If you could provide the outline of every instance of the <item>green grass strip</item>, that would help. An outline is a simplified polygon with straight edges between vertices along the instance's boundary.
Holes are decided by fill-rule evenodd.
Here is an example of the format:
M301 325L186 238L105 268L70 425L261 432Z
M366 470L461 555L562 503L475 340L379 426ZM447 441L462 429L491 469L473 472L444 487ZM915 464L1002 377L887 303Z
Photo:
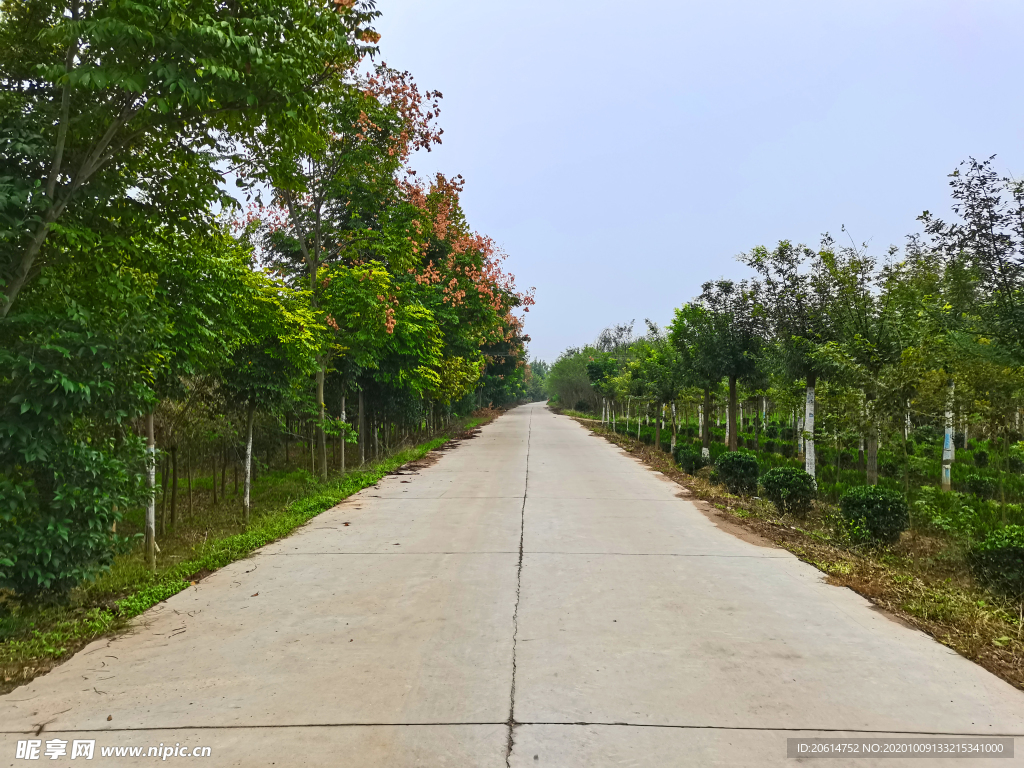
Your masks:
M72 648L79 647L119 627L129 620L190 586L190 576L206 571L214 571L230 563L244 558L259 548L288 535L298 527L357 492L378 482L387 474L445 444L451 437L441 436L385 459L365 470L353 471L338 479L316 486L313 492L288 504L284 509L266 513L253 519L248 530L207 543L200 555L178 564L157 576L156 580L116 601L113 607L90 608L86 614L60 620L45 630L36 630L26 639L12 639L0 645L0 662L7 663L60 658ZM480 423L481 419L471 419L464 427L469 430Z

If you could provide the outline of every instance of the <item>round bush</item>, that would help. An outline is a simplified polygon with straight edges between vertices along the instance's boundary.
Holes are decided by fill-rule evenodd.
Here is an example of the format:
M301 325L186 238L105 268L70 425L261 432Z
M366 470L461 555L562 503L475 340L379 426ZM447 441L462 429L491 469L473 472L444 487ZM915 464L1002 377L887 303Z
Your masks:
M980 468L986 468L989 464L989 454L986 450L978 450L974 451L974 457L975 465Z
M743 452L731 452L720 455L715 464L718 476L733 494L747 494L756 492L759 472L758 462L754 455Z
M967 475L964 479L963 484L969 493L983 499L991 499L995 497L997 488L996 482L991 478L974 473Z
M894 543L898 541L902 532L909 527L909 509L906 501L899 492L876 486L857 486L846 492L840 500L840 512L848 525L851 539L860 542L874 541L884 543Z
M1016 597L1024 596L1024 526L1016 525L1008 525L992 533L972 550L969 558L973 571L980 581L995 590Z
M775 467L764 474L760 481L764 496L772 502L782 514L790 514L800 517L805 517L811 509L817 490L815 479L805 471L790 467Z
M710 463L710 459L706 459L703 455L702 448L689 445L678 445L675 456L677 464L688 474L694 474L702 468Z
M776 441L772 440L767 440L763 445L764 450L769 453L776 453L778 449Z
M767 427L765 432L768 438L773 440L779 438L780 430L778 426L774 424L772 424Z
M1019 456L1011 455L1008 459L1007 467L1010 472L1016 474L1024 474L1024 459Z

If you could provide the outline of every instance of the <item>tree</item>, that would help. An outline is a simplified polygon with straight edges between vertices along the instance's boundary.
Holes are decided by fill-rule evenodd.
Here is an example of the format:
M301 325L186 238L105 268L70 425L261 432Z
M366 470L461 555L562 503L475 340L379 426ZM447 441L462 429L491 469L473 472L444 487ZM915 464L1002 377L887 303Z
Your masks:
M243 502L243 523L249 524L251 509L253 423L257 411L279 406L302 378L313 373L319 351L320 329L300 296L290 292L286 286L259 273L252 273L251 300L245 308L248 333L243 343L232 356L231 365L224 373L224 385L234 401L245 409L245 440Z
M741 260L761 274L760 291L762 298L760 306L772 338L779 348L782 365L792 378L805 380L806 396L804 424L805 442L805 470L813 476L816 472L814 439L815 388L818 377L824 372L817 353L821 346L834 338L830 316L833 303L821 271L823 265L814 252L802 245L795 246L783 239L773 252L759 245L751 253L741 256Z
M948 322L952 330L965 332L975 337L989 337L998 341L999 351L1016 365L1024 364L1024 219L1024 182L998 176L992 165L993 156L983 162L971 158L950 175L954 212L960 220L949 224L925 211L919 219L924 222L932 257L947 261L955 280L949 295L956 298L946 306Z
M722 316L716 316L699 303L689 303L675 310L674 318L669 327L669 339L678 352L682 380L685 385L699 388L703 393L703 402L701 410L701 425L702 451L705 458L710 457L712 395L722 378L722 362L720 356L719 338L722 330L719 326Z
M757 286L744 281L738 284L728 280L704 283L702 294L698 300L710 316L714 329L714 343L717 354L719 375L728 378L729 395L728 410L729 451L737 451L739 433L737 387L739 380L753 379L756 375L758 356L763 345L763 334L758 306Z
M111 228L97 226L106 208L120 209L129 234L143 230L130 217L145 216L151 207L158 207L169 225L191 227L203 224L202 217L190 215L221 199L218 158L231 150L231 141L262 126L294 140L316 116L326 88L344 86L337 75L369 49L358 41L377 36L366 26L376 15L371 7L317 5L298 0L257 0L244 8L202 0L119 3L66 0L41 3L5 0L0 35L0 135L4 148L0 170L3 218L1 277L5 284L0 316L6 318L23 288L44 266L58 260L72 233L78 238ZM57 224L63 220L59 242L46 246ZM173 210L187 215L166 216Z

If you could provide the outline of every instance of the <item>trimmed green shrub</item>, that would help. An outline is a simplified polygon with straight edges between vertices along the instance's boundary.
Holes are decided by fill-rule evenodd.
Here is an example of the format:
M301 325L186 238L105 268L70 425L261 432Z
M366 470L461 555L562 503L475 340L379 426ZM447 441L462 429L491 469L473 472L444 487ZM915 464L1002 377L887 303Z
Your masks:
M1008 457L1007 468L1011 473L1018 474L1024 474L1024 458L1014 455Z
M778 449L777 443L773 440L767 440L763 445L764 451L768 453L777 453Z
M732 493L747 494L756 492L759 470L758 462L754 455L743 452L733 452L720 455L715 464L718 476Z
M815 479L805 471L790 467L775 467L764 474L760 481L764 496L774 504L782 514L790 514L804 518L812 508L812 503L816 496L817 490Z
M1008 525L989 534L987 538L973 549L969 559L976 576L985 584L995 590L1016 597L1024 596L1024 526L1016 525Z
M989 463L989 454L987 451L979 449L979 450L974 451L974 458L975 466L982 468L988 467Z
M677 445L676 454L675 458L677 463L683 470L689 474L694 474L702 468L711 463L710 460L704 457L701 448L690 445Z
M982 499L990 499L994 498L997 488L996 482L991 478L974 473L966 476L963 481L964 486L968 492Z
M907 503L901 493L877 486L857 486L846 492L840 500L840 511L847 524L851 539L857 542L869 542L894 543L898 541L902 532L909 527L909 511Z

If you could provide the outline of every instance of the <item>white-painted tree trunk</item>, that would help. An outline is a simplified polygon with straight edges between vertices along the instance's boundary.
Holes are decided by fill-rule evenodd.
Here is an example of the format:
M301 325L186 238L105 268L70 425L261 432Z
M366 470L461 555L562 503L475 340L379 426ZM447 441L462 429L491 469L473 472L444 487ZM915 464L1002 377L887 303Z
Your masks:
M247 526L250 520L251 504L251 482L253 430L255 407L251 404L248 409L246 433L246 442L244 464L243 509L243 520Z
M947 390L944 438L942 461L941 490L946 491L951 491L951 465L955 459L954 428L954 413L953 409L954 399L954 382L950 379L947 384Z
M346 397L342 394L341 401L341 411L340 415L341 425L341 457L340 466L341 474L344 475L346 470L345 461L346 445L347 447L346 438L347 437L346 430L347 421L346 404Z
M805 412L803 429L807 436L805 443L805 471L813 477L816 473L815 448L813 436L814 428L815 406L815 386L808 386L806 390L806 395Z
M154 414L151 410L146 416L147 446L146 450L147 458L147 482L149 490L149 497L146 510L145 527L145 549L148 563L152 572L156 572L156 527L155 523L156 503L156 470Z
M703 409L703 405L698 403L698 438L703 439L703 428L704 424Z
M672 435L670 443L670 450L672 455L675 456L675 453L677 441L677 431L676 408L676 404L674 401L671 406Z

